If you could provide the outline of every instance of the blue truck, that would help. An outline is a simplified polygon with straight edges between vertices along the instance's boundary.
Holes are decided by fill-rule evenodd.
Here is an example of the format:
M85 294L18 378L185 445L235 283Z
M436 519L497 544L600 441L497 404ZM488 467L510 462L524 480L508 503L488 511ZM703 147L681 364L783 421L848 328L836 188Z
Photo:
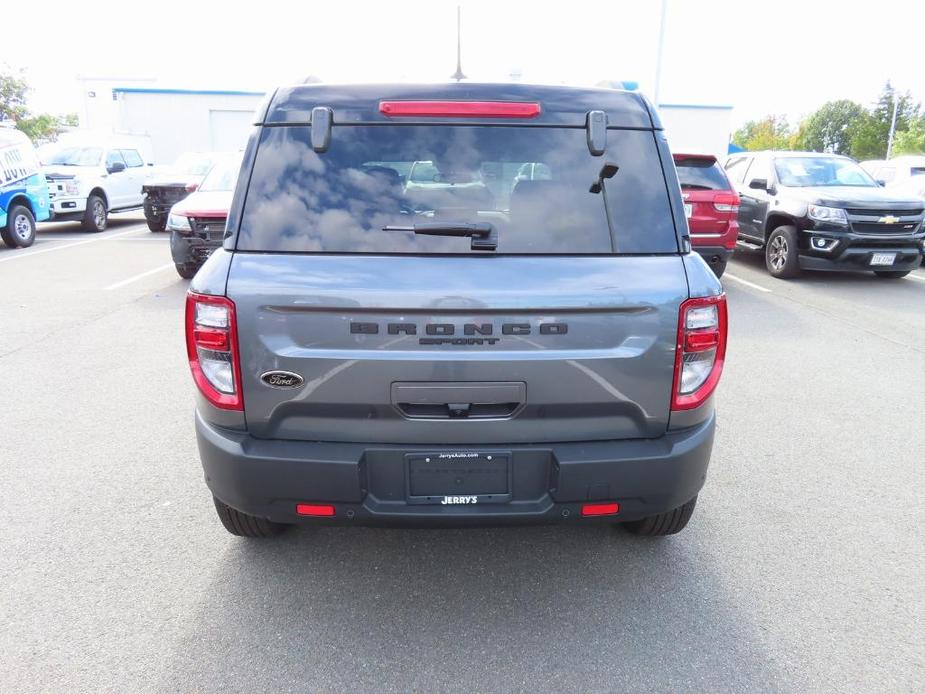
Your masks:
M48 220L51 216L47 184L32 143L26 135L18 130L0 128L0 238L10 247L28 247L35 241L36 222Z

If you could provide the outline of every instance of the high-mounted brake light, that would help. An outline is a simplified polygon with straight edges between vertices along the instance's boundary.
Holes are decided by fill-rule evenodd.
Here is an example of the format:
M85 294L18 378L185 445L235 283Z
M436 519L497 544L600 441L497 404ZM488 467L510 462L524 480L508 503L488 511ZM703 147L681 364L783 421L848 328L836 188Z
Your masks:
M539 115L542 110L538 102L502 102L480 101L380 101L379 108L381 113L388 116L446 117L522 118L533 118Z
M240 357L237 340L235 305L232 301L224 297L202 295L191 292L187 294L186 309L186 340L189 363L195 383L205 398L216 407L232 410L244 410L241 389Z
M690 299L682 303L680 309L671 410L676 411L693 409L704 403L714 391L719 381L723 368L727 338L727 310L725 293L717 296Z

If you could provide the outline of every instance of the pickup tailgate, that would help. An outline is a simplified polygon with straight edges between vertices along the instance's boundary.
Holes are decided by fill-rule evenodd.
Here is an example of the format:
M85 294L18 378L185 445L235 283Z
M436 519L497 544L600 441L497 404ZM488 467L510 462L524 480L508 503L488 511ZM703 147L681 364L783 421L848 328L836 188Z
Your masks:
M680 256L366 256L238 252L233 258L226 291L237 307L245 412L249 432L257 438L405 444L499 444L660 437L667 429L679 305L687 296L686 277ZM270 385L261 377L276 370L301 376L301 386L283 378L284 388Z

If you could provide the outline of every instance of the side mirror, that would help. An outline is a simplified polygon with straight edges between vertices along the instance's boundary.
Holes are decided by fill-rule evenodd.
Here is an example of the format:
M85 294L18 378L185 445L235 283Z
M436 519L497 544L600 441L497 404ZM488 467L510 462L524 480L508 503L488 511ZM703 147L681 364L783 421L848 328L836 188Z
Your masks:
M752 189L763 190L767 191L769 186L768 185L768 180L765 178L755 178L749 182L749 188Z
M126 168L125 164L121 162L114 162L107 167L107 172L111 174L124 171Z
M881 187L885 187L886 185L886 181L882 179L876 179L876 183Z

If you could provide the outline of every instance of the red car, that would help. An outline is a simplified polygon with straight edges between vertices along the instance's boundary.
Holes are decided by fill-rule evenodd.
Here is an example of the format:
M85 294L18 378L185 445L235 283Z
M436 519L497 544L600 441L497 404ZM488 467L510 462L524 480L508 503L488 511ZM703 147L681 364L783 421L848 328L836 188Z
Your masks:
M679 179L693 248L704 258L718 277L722 275L735 248L739 229L737 218L740 200L715 157L711 155L695 154L674 154L673 156Z

